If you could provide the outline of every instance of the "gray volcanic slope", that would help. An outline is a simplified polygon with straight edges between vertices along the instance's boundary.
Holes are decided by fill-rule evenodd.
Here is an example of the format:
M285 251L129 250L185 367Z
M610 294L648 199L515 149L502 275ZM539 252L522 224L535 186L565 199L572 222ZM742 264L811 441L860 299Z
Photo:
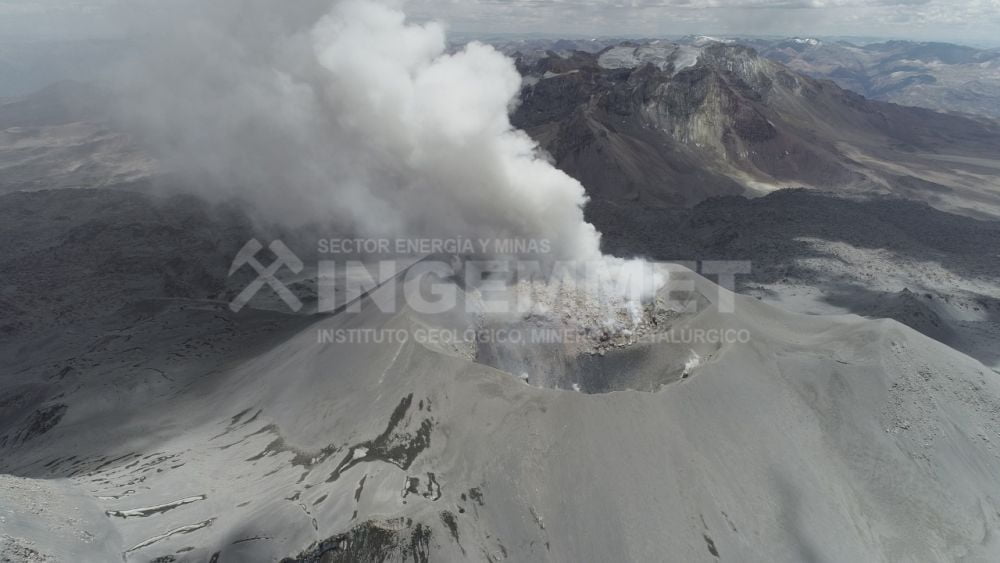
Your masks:
M293 316L250 310L234 315L221 302L179 299L138 302L63 334L2 342L0 425L0 554L14 560L105 561L664 561L995 561L1000 555L1000 379L980 363L891 320L797 315L724 290L678 267L665 291L699 308L669 315L659 334L725 328L748 330L750 342L721 344L652 341L616 351L630 361L636 381L622 380L621 391L597 394L533 387L464 353L409 342L320 344L316 331L355 328L410 330L449 322L408 310L385 314L375 307L324 317ZM735 313L720 313L719 302L734 299ZM681 361L699 357L681 373Z
M4 249L0 262L0 335L15 336L46 328L64 328L139 299L171 297L226 298L227 263L254 232L251 221L234 206L209 206L199 199L181 196L159 198L121 190L64 189L14 193L0 196L0 234Z
M935 209L926 204L895 198L842 199L832 194L800 189L782 190L754 200L741 197L714 198L689 209L653 209L621 202L593 201L587 208L587 217L602 231L605 250L614 254L639 255L658 260L748 260L751 271L737 278L737 291L752 295L794 311L821 314L854 313L876 318L892 318L976 358L997 370L1000 364L1000 222L975 220Z
M64 187L101 187L130 183L141 183L149 179L158 169L154 159L128 135L122 132L110 116L110 94L88 84L67 81L54 84L30 95L0 101L0 193L22 190Z

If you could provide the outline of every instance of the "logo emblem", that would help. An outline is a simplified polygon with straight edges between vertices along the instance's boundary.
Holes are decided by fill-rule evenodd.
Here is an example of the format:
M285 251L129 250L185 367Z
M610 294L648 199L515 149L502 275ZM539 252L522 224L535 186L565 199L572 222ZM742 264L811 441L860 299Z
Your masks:
M245 265L249 264L257 273L258 277L247 286L230 304L230 309L234 312L238 312L266 285L270 286L293 312L299 311L302 307L302 303L275 275L282 267L286 267L295 274L301 272L304 266L301 260L280 240L273 241L269 247L276 257L275 261L266 267L257 260L256 255L265 247L257 239L252 239L244 245L235 258L230 268L228 276L232 276L237 271Z

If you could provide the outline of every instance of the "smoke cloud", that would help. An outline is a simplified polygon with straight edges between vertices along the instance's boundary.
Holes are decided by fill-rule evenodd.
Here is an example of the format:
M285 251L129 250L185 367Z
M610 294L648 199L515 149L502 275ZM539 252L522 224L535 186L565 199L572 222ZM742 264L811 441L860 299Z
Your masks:
M327 2L223 1L208 3L182 2L161 10L146 24L152 47L135 60L122 82L125 118L159 153L166 166L212 194L242 197L276 220L287 223L334 222L360 236L549 238L556 258L599 259L599 233L582 217L586 196L582 185L550 164L527 134L512 128L507 115L522 83L512 61L490 47L473 42L457 53L447 54L444 29L436 23L409 23L398 5L370 0Z

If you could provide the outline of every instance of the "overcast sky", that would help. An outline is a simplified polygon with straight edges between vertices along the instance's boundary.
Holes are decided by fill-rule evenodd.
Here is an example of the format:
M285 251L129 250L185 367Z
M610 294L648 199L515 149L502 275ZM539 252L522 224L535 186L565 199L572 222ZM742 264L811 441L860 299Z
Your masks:
M414 18L443 20L454 31L468 32L541 33L556 35L654 35L700 34L900 37L918 39L950 40L955 42L1000 44L1000 0L410 0L405 3L407 12ZM113 26L105 16L109 12L137 4L126 0L0 0L0 35L68 37L108 34Z
M516 31L612 35L616 34L657 35L717 33L752 35L818 35L895 36L922 39L941 39L1000 42L1000 0L410 0L410 14L433 15L446 19L457 30L480 31Z

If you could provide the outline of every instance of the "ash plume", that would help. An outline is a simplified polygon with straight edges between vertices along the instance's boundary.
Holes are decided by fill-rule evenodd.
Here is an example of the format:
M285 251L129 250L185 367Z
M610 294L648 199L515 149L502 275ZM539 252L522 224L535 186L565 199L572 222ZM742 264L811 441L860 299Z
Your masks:
M141 24L152 42L122 76L123 115L142 139L156 149L168 170L180 174L207 195L244 198L273 219L292 225L316 221L339 224L362 236L483 237L525 237L549 239L556 259L599 259L599 232L584 220L582 209L587 200L582 184L550 165L527 134L512 127L507 115L522 83L512 61L489 46L473 42L455 54L446 53L444 28L436 23L409 23L398 5L370 0L344 0L333 3L224 0L210 3L178 2L161 8Z

